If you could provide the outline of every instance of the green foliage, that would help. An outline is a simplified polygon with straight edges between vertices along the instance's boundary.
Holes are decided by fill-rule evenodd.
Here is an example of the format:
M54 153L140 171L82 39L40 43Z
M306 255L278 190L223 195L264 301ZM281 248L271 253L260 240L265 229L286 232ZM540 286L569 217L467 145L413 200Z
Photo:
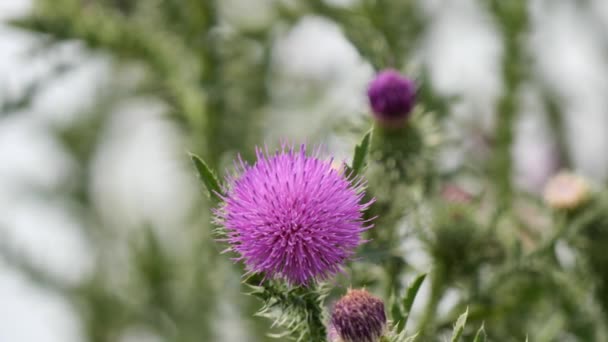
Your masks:
M327 286L317 285L292 287L277 281L264 280L260 275L253 275L245 281L250 290L249 294L263 300L263 305L257 315L273 320L273 326L283 328L283 332L270 335L276 338L288 338L299 342L306 341L325 341L327 334L325 324L327 320L323 303L328 291Z
M95 342L118 341L128 329L143 329L162 341L215 341L223 339L222 320L239 327L251 342L266 342L270 324L264 319L252 319L254 314L270 320L277 333L271 336L305 342L326 340L327 310L344 288L366 287L388 300L389 330L383 342L446 341L508 341L608 341L608 258L604 248L608 242L608 203L606 186L595 186L591 202L567 213L550 210L535 196L521 192L513 183L513 148L524 86L537 83L526 43L532 20L527 0L478 0L480 7L493 22L503 44L499 71L503 84L494 111L495 130L461 142L450 141L455 100L436 93L426 62L415 58L432 22L423 9L422 0L359 0L343 6L322 0L267 2L269 17L252 26L234 20L221 0L35 0L33 12L13 23L39 39L41 51L49 51L68 42L78 41L87 53L108 56L112 63L111 75L88 109L67 126L49 128L77 167L69 183L41 196L69 204L91 244L94 265L92 273L73 284L57 278L28 258L6 237L0 238L0 256L39 285L62 295L76 310L82 323L84 340ZM375 70L393 67L418 79L418 104L408 121L399 127L370 126L371 117L346 119L336 125L355 128L350 132L339 131L331 138L360 139L346 172L367 178L366 199L376 199L365 215L375 226L362 237L367 241L337 279L307 287L294 287L254 274L241 285L242 266L229 263L222 255L209 209L220 201L222 172L237 153L251 161L253 145L262 145L270 132L283 130L271 122L269 114L283 107L275 81L283 76L274 56L278 44L304 16L320 16L335 23L366 64ZM178 128L197 174L212 200L197 198L187 220L167 234L152 224L132 227L109 220L99 209L91 179L104 131L120 103L140 98L159 100L167 107L167 118ZM27 108L46 85L76 66L59 62L50 72L12 96L2 96L0 121ZM571 164L558 97L543 88L550 125L563 166ZM443 153L472 142L491 152L488 156L464 155L462 165L446 170L439 162ZM473 184L466 200L458 201L443 196L442 187L454 184ZM419 316L412 313L413 304L424 281L431 292ZM454 304L444 313L437 309L451 293ZM423 255L429 260L423 270L412 254ZM298 96L303 80L288 80ZM120 76L137 69L135 80ZM571 262L559 251L563 246ZM402 280L414 278L408 287ZM315 104L302 110L315 111ZM243 288L252 296L241 296Z
M392 318L395 322L397 333L401 333L405 328L415 299L422 284L426 278L427 274L421 274L414 279L407 289L404 296L402 300L395 300L391 307Z
M215 199L219 199L218 194L222 193L221 187L219 181L212 170L209 167L202 159L194 154L190 154L191 159L198 173L199 178L206 188L208 192L209 197Z
M486 342L487 338L483 322L481 326L475 336L473 342Z
M360 174L363 170L366 164L366 160L368 155L372 132L368 131L364 136L360 143L356 145L354 153L353 160L350 167L350 171L352 171L354 175Z
M412 54L417 41L423 32L426 23L424 15L416 1L409 0L397 1L384 0L376 1L367 0L356 2L354 6L345 8L331 5L322 0L310 0L302 3L307 3L311 11L327 17L338 23L343 29L345 34L357 49L359 53L377 69L381 69L389 66L397 68L401 68L407 57Z
M464 330L468 314L468 308L458 319L455 324L452 335L451 340L451 342L455 342L459 341L461 337Z
M416 107L407 122L398 128L385 128L379 125L374 126L374 140L370 149L371 157L375 162L370 171L373 181L380 177L385 186L391 187L400 183L409 184L418 184L418 180L422 178L432 179L434 162L436 157L437 150L442 143L442 136L433 114L420 107ZM382 177L374 174L374 172L385 175Z

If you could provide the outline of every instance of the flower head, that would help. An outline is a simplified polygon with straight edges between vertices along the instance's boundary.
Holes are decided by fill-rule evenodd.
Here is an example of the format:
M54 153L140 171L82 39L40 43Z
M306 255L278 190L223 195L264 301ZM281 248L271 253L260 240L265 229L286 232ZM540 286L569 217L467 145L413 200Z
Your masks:
M356 247L362 243L361 233L370 227L363 218L363 212L372 202L362 203L364 182L360 179L350 182L345 175L332 168L332 160L322 160L317 157L318 152L309 157L303 144L298 152L284 147L273 154L263 153L260 148L256 150L257 160L252 166L240 161L238 176L229 179L222 205L215 213L217 222L225 226L228 233L227 240L250 272L261 272L267 276L284 278L291 284L305 285L313 279L323 279L338 272L345 261L352 256Z
M590 192L589 185L585 179L573 173L562 171L550 179L545 187L543 195L546 203L551 207L555 209L566 210L573 209L584 203L589 198Z
M375 116L382 122L398 122L406 119L413 108L415 104L416 92L415 85L413 81L404 77L395 70L389 69L379 73L369 86L368 91L368 97Z
M329 338L333 342L378 342L385 332L387 325L387 320L383 301L379 298L372 295L365 290L349 290L347 294L336 303L332 312Z

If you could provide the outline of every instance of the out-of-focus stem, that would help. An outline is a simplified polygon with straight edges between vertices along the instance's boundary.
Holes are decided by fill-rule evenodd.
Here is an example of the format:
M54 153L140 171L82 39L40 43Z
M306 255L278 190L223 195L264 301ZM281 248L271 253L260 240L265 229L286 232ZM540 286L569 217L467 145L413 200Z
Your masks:
M569 169L571 166L571 159L568 147L567 138L564 126L563 117L559 105L554 97L547 95L545 98L545 104L551 129L557 146L559 167Z
M431 281L431 287L430 292L429 299L426 306L419 323L416 331L423 332L428 329L431 324L433 324L438 305L442 296L442 292L444 288L444 269L441 265L437 265L434 270Z
M400 279L404 268L405 263L399 256L391 255L385 268L388 279L386 290L386 298L390 298L391 294L399 294L401 290L401 283Z
M502 60L502 74L504 85L504 92L498 103L495 136L496 149L492 163L492 173L498 183L497 194L500 207L507 208L511 205L512 195L512 178L513 161L511 148L514 138L514 129L517 121L519 109L519 93L520 85L525 78L525 72L522 67L525 63L525 54L520 41L528 26L527 5L525 0L515 0L507 2L492 0L490 7L496 18L499 28L503 35L505 48Z

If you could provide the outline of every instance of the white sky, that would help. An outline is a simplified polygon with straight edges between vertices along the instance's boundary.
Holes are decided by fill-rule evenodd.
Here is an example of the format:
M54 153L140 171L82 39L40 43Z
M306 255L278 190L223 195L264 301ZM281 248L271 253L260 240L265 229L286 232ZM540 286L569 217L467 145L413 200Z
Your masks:
M38 135L44 131L37 128L32 119L20 120L4 120L0 125L0 210L0 226L11 224L8 228L20 231L18 245L31 247L35 246L42 247L42 253L38 253L37 261L49 261L42 264L49 267L68 266L79 247L75 246L73 233L67 232L57 234L53 229L44 229L47 218L54 222L56 227L64 227L65 220L58 216L61 212L46 204L35 204L23 199L18 198L19 192L12 188L18 183L16 177L42 184L52 183L58 175L51 170L47 173L35 172L37 163L41 161L40 153L48 155L50 163L55 164L57 160L52 148L48 148L44 135ZM70 307L60 298L31 284L28 280L0 261L0 342L30 341L51 342L67 342L78 341L79 327ZM0 24L0 97L4 91L16 91L29 76L19 69L28 70L27 66L20 62L20 55L29 43L25 36ZM0 0L0 21L26 12L29 6L29 0ZM51 252L48 243L56 243L55 252ZM39 214L34 215L32 210L40 210ZM5 235L7 229L0 229Z

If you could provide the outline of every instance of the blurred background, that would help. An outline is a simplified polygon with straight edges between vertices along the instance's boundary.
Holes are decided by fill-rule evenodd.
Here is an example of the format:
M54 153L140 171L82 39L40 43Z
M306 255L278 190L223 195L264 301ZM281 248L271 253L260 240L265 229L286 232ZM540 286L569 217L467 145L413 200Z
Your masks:
M205 340L204 335L223 341L257 341L250 332L266 327L244 317L257 306L240 298L238 271L222 271L230 263L209 240L209 202L203 197L187 159L188 150L202 155L218 170L224 170L239 151L249 158L255 145L274 144L284 138L298 142L321 143L340 159L348 158L357 136L348 131L368 116L366 87L377 69L391 64L420 81L421 104L445 118L441 126L460 143L440 151L439 164L448 171L466 163L481 164L497 152L493 143L502 123L500 104L510 97L518 110L506 150L512 158L509 178L520 191L538 193L550 175L562 168L573 168L597 183L606 182L608 162L608 2L604 0L544 0L514 1L525 6L525 27L508 37L517 21L500 20L489 1L473 0L384 1L386 8L397 8L389 20L347 14L361 1L198 0L0 0L0 282L0 341L165 341L165 334L175 333L178 341ZM504 72L505 60L515 58L520 70L516 78ZM214 302L207 294L222 290L226 301Z

